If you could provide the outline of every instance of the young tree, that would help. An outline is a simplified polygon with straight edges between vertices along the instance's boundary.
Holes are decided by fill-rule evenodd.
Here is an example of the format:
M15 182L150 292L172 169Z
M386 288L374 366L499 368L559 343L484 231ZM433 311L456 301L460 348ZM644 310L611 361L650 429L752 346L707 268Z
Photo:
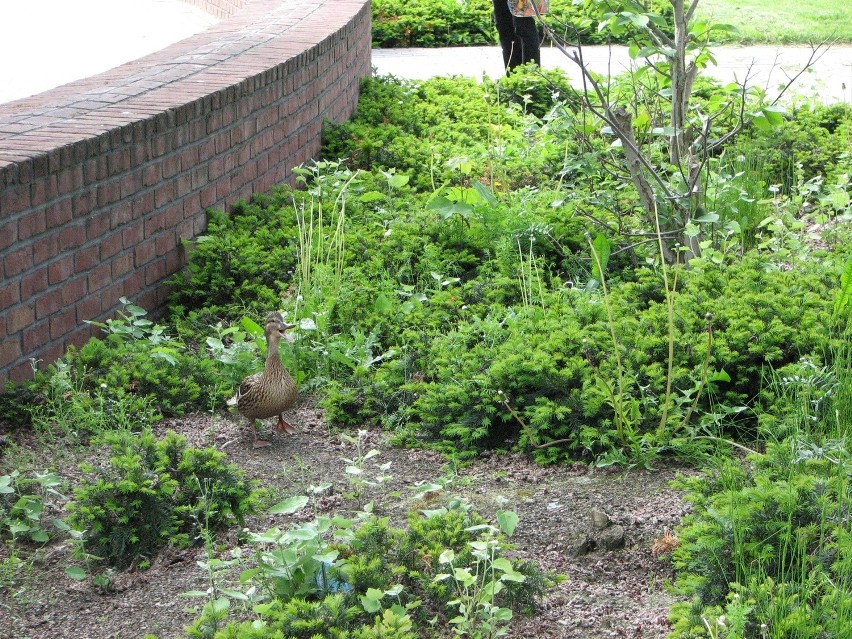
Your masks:
M634 83L651 85L656 103L651 110L639 104L638 97L632 102L618 103L601 78L591 71L584 60L582 47L569 42L542 20L544 31L559 49L581 69L584 90L579 94L583 106L597 116L617 139L622 151L621 161L637 191L639 201L652 232L659 237L664 259L669 263L688 260L700 254L701 225L718 219L715 215L702 213L701 204L708 158L752 121L775 125L781 117L776 106L780 98L802 73L812 66L827 49L826 42L811 46L811 56L802 71L790 79L775 98L767 102L764 93L748 85L753 76L749 67L740 83L727 88L727 97L713 113L703 113L693 103L693 85L700 71L716 61L710 47L716 34L733 30L729 25L704 23L694 20L699 0L670 0L671 14L666 16L653 11L645 0L587 0L598 7L601 13L600 30L619 36L630 34L632 41L628 51L636 66L632 72ZM637 130L634 122L638 113L654 113L649 133ZM660 162L660 157L668 157L668 164Z

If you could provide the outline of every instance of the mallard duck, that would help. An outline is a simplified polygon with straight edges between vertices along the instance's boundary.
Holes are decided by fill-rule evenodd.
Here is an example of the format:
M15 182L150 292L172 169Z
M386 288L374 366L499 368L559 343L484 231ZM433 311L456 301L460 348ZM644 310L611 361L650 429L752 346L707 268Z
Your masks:
M228 401L228 405L236 405L238 412L248 420L252 426L254 437L253 448L258 448L270 445L269 441L258 437L258 420L278 416L277 429L288 434L297 433L296 429L283 419L283 412L295 402L297 395L297 387L295 381L282 363L279 350L279 343L282 338L292 343L293 339L287 331L295 326L284 321L280 313L273 312L268 315L265 326L265 335L267 343L267 355L264 370L245 378L241 383L235 395Z

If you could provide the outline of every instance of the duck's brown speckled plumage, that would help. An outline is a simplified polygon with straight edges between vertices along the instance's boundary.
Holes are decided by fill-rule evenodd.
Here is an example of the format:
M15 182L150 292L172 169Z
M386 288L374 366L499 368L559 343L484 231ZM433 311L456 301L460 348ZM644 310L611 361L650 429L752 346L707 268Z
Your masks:
M256 420L278 417L277 429L291 434L296 431L284 420L282 413L295 403L297 395L297 387L295 381L283 365L279 351L280 338L285 337L285 331L293 327L285 323L280 313L274 312L267 317L265 329L268 350L264 371L246 377L241 383L234 398L239 413L248 419L254 429L255 447L265 446L270 443L257 437Z

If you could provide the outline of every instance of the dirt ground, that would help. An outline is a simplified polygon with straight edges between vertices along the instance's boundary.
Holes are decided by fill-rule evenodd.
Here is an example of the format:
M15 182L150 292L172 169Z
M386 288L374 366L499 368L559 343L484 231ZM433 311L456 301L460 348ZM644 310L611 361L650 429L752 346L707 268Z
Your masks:
M591 469L583 465L541 468L520 455L490 454L454 474L445 495L466 497L482 515L490 518L502 503L516 508L521 520L512 539L517 557L535 559L542 568L565 575L566 579L552 590L533 617L514 617L509 637L574 638L663 638L668 632L667 610L674 600L664 586L673 576L668 560L652 555L652 544L688 512L688 506L668 484L678 470L664 467L653 472ZM136 639L150 633L161 639L177 638L194 617L188 609L199 602L180 596L187 591L207 589L207 575L195 562L204 559L204 549L165 549L147 570L120 572L112 577L111 592L102 595L90 581L72 581L64 570L73 560L68 542L56 542L37 552L30 568L18 574L11 586L0 590L0 637L19 639ZM330 482L334 485L322 498L320 507L337 513L356 510L341 458L353 456L354 445L327 431L318 412L305 400L290 416L301 432L291 437L275 433L271 447L253 450L247 424L236 416L199 415L158 423L158 435L170 429L187 436L193 446L215 445L226 452L230 460L283 498L303 492L308 485ZM425 507L415 487L450 475L443 458L431 452L395 448L386 443L379 431L368 432L366 445L382 452L367 464L392 462L387 472L392 478L361 498L375 500L377 512L401 523L408 510ZM52 467L72 482L79 477L78 459L60 447L31 462L34 468ZM256 532L287 523L286 516L252 518L246 526ZM624 546L610 551L594 546L599 535L617 536L623 531ZM593 526L592 512L606 513L611 524L601 531ZM235 544L233 531L220 540L223 550ZM31 435L19 432L9 436L24 440Z

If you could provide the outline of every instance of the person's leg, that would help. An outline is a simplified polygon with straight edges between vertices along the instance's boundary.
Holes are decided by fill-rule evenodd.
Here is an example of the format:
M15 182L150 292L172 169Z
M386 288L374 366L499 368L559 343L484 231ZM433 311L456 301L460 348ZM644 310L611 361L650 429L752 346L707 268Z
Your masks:
M540 48L540 37L535 17L514 17L514 31L516 38L516 48L520 48L519 55L520 63L534 62L541 67Z
M515 33L515 27L514 18L509 9L507 0L493 0L495 25L497 29L503 55L504 67L508 70L521 63L521 43L517 41Z

